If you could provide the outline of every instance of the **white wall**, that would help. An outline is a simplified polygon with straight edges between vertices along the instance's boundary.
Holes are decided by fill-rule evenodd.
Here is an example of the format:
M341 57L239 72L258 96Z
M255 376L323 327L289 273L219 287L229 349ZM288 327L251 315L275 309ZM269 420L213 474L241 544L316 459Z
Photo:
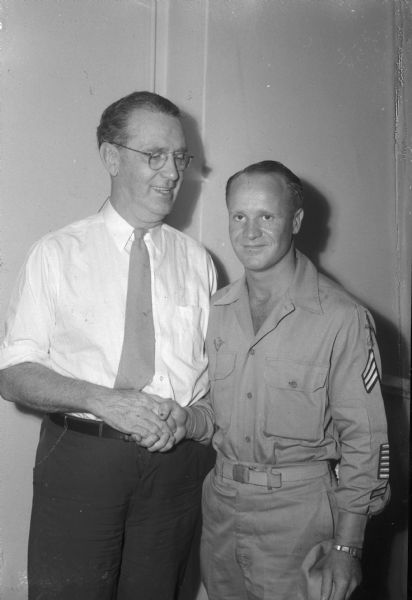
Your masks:
M405 600L406 546L404 515L399 508L406 499L407 402L397 387L408 363L408 276L399 270L410 261L399 247L411 215L400 195L399 162L394 147L401 124L395 109L394 87L402 97L402 86L394 86L399 55L399 32L410 14L402 0L154 0L15 0L3 3L2 20L3 77L1 123L0 286L0 320L4 315L5 305L17 271L30 244L42 234L97 210L108 192L108 182L99 161L93 134L101 112L111 101L135 89L152 89L169 96L198 120L186 120L191 148L197 157L185 183L171 222L204 242L216 258L223 283L241 272L228 242L223 188L230 173L264 157L282 161L305 180L308 195L306 223L301 245L322 268L333 275L372 309L377 321L386 380L393 384L389 414L396 468L395 503L371 533L382 537L374 568L390 568L385 580L390 600ZM25 599L25 558L31 490L31 471L40 419L3 402L0 408L0 590L6 600Z

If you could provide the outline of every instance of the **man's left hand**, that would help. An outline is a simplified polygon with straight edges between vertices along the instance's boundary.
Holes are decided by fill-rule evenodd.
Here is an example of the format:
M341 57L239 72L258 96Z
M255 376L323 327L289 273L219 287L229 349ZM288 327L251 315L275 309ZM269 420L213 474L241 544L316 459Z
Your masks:
M322 572L321 600L349 600L353 591L357 588L361 581L362 577L360 561L344 552L335 549L331 549L318 563L315 567Z
M140 436L131 436L139 445L143 445L149 452L166 452L183 439L186 433L186 427L187 413L177 402L171 399L167 399L160 402L154 412L161 420L165 421L172 435L163 435L159 437L155 435L150 435L143 438Z
M157 403L156 407L152 409L154 414L160 417L162 421L165 421L168 427L168 432L162 432L161 435L151 434L144 436L137 434L132 434L131 437L137 444L144 447L151 452L166 452L174 446L176 442L174 435L177 428L176 422L171 414L165 415L160 415L160 408L165 401L162 398L162 401ZM170 399L167 399L171 402L174 402Z

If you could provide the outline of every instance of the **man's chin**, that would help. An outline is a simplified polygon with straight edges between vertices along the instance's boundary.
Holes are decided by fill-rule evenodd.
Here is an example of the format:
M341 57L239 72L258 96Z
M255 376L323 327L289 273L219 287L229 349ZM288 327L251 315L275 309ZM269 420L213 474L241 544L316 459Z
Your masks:
M166 193L167 192L164 192L153 190L152 195L153 202L161 206L164 204L168 205L171 207L173 206L176 196L174 190L171 190Z
M156 204L152 206L152 211L151 209L152 214L156 219L161 220L165 219L172 211L174 203L174 201L167 201L163 200L163 202L157 203Z

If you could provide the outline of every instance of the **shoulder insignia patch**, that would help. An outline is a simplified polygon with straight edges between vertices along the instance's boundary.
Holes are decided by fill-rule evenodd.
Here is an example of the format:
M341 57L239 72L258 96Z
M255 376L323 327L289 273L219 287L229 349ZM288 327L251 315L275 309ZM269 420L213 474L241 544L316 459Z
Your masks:
M379 454L378 475L378 479L389 479L390 461L390 452L389 443L384 443L386 444L381 444Z
M369 350L367 363L362 374L362 378L365 389L368 394L372 391L377 381L379 381L379 374L378 369L373 350L370 348Z

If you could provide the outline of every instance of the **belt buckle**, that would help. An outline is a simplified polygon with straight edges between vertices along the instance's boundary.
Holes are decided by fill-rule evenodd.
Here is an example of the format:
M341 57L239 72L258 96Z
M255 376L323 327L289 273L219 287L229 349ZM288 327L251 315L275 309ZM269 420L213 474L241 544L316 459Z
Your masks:
M232 470L233 480L242 483L249 483L249 467L246 466L241 464L234 464Z
M267 488L268 490L272 490L274 488L281 488L282 486L282 477L281 473L275 473L270 469L266 472L267 478Z

